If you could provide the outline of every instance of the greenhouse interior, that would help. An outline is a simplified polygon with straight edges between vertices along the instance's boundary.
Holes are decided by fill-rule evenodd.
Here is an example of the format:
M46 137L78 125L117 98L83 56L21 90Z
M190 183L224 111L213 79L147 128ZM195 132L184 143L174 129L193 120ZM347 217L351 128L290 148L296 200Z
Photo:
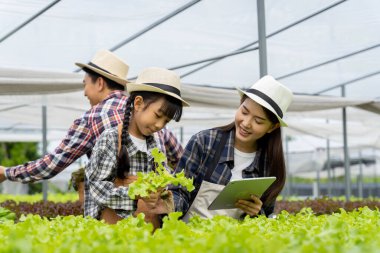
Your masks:
M56 1L50 0L0 0L0 142L3 148L10 143L32 143L36 146L38 158L47 152L52 152L66 135L74 120L79 118L92 107L83 92L84 72L76 66L75 62L89 62L98 50L109 50L129 64L128 80L133 81L144 67L163 67L174 71L181 77L182 97L192 106L184 108L182 118L179 122L172 121L167 125L184 147L193 135L202 130L229 124L234 121L240 98L236 88L247 89L264 75L270 75L293 91L293 99L284 118L289 126L281 128L287 178L280 195L279 212L284 201L295 199L300 206L306 205L304 201L317 201L324 198L336 198L340 201L379 199L380 192L380 1L368 0L311 0L307 1L293 0L158 0L109 0ZM291 245L276 233L284 243L280 248L267 247L259 241L246 252L291 252L345 252L376 251L380 245L368 236L379 232L379 202L375 202L376 215L363 209L360 213L368 223L368 234L347 243L344 239L323 245L314 241L308 246L299 236ZM75 194L69 187L71 174L88 163L87 157L83 156L57 175L41 183L38 200L46 200L57 194ZM27 195L35 185L6 181L0 184L1 193L8 196ZM172 248L160 248L160 234L156 233L153 252L163 249L169 252L188 247L185 241L181 244L174 240ZM41 243L36 246L30 240L28 252L69 252L65 251L51 251ZM208 237L208 247L198 247L211 252L222 252L223 244L210 246L213 239ZM329 220L326 232L341 221ZM93 245L84 251L108 250ZM182 230L184 237L194 235L194 230ZM4 252L20 245L8 243ZM2 164L0 153L0 165L6 167L26 163ZM227 247L232 252L248 248L233 248ZM80 241L71 241L72 245L80 245ZM102 241L100 232L94 238ZM263 234L261 238L269 238L273 235ZM131 240L130 251L136 250ZM269 245L278 243L265 239ZM326 221L314 220L318 225ZM322 241L329 235L321 235ZM347 238L337 234L336 238ZM168 236L161 240L171 240ZM302 231L291 236L301 235Z

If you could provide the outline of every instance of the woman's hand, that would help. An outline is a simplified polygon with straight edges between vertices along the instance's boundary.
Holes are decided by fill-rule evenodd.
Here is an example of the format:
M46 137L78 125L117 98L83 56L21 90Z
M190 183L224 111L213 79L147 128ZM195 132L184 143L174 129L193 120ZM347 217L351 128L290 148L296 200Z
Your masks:
M263 203L262 202L259 197L255 196L256 195L251 195L251 200L238 200L235 204L236 207L240 209L244 212L251 216L255 216L258 215L261 209Z

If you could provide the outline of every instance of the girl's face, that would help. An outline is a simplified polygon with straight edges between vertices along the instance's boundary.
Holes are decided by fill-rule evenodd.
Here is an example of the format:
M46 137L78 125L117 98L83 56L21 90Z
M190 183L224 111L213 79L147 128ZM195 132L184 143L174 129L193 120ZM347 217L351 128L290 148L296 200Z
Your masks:
M235 148L243 152L253 152L257 150L257 140L264 136L267 133L269 133L276 129L279 125L278 123L276 124L272 123L267 116L262 106L250 99L246 98L237 111L235 115L235 125L236 129L235 138Z
M149 136L165 127L165 126L171 119L166 116L161 109L165 103L165 99L163 98L151 103L147 107L141 96L137 96L134 101L134 107L132 117L129 128L129 133L138 138L145 139L145 136Z

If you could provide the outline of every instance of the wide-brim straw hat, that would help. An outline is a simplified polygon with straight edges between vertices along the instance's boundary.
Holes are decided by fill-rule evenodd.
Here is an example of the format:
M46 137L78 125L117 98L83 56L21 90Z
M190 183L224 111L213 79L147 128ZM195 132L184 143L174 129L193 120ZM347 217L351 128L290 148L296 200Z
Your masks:
M99 74L104 77L124 86L128 83L127 76L129 70L129 66L122 60L110 51L106 50L99 50L88 64L82 63L74 63L78 66L82 68L87 68Z
M127 92L130 93L137 91L144 91L155 92L165 94L173 97L181 101L183 106L190 106L181 96L181 88L180 77L173 71L167 69L155 67L150 67L145 69L138 75L137 79L133 82L128 83L128 87Z
M281 126L287 126L286 122L282 119L292 101L293 97L292 91L276 80L270 75L266 75L259 80L255 83L249 89L245 90L237 89L241 97L245 94L245 95L262 106L266 108L270 111L277 117L279 121Z

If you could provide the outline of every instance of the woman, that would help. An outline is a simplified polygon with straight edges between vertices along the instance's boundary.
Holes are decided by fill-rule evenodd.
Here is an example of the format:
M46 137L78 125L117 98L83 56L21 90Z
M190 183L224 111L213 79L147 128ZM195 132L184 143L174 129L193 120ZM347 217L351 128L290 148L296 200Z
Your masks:
M265 76L246 91L238 90L241 96L241 104L235 115L235 121L226 126L202 131L192 137L187 145L184 153L176 169L176 174L184 169L187 177L194 178L195 190L190 193L183 189L178 188L173 190L176 211L180 211L185 214L183 218L186 222L194 213L207 218L216 215L225 215L236 218L240 218L246 215L255 216L259 214L269 215L273 212L275 201L285 184L285 166L281 135L281 126L287 126L283 119L284 114L292 100L292 92L287 88L270 76ZM211 211L207 208L228 182L233 179L260 177L267 177L273 175L277 179L260 198L252 195L250 200L240 200L235 204L236 208Z

